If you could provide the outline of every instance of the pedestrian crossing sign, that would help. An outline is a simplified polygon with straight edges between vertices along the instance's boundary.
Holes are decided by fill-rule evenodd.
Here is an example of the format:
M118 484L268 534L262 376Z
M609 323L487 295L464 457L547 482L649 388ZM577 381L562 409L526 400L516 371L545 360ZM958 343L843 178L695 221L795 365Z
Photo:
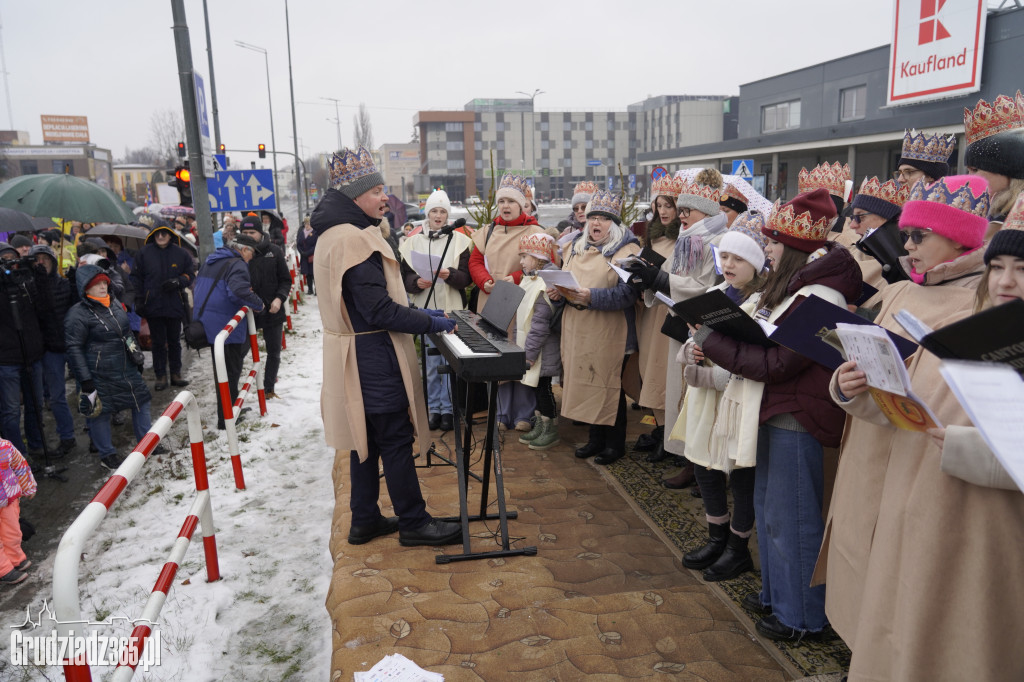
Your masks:
M740 177L745 179L749 179L753 177L753 172L754 164L753 159L741 159L732 161L732 175Z

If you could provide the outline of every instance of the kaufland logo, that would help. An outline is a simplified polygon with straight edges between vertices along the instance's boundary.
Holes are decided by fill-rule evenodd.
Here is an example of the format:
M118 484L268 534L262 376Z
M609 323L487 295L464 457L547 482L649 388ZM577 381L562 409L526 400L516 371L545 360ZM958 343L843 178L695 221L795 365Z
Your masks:
M951 37L951 35L938 18L939 13L948 0L922 0L921 5L918 45L923 45Z

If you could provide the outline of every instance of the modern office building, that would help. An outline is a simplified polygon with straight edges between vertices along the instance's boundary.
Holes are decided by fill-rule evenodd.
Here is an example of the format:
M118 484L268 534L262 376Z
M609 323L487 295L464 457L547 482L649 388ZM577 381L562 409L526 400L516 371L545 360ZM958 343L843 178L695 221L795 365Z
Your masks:
M110 189L114 188L112 174L112 156L110 150L101 148L91 143L74 143L33 145L29 144L29 134L24 131L0 131L0 160L4 179L31 174L65 173L90 180Z
M951 165L961 167L964 147L963 111L982 99L991 101L1000 94L1012 95L1024 85L1019 69L1024 55L1024 9L1014 6L1010 9L992 11L988 13L980 93L904 106L886 106L890 50L889 44L798 70L741 85L738 101L738 137L700 144L683 144L659 148L646 143L638 155L640 172L648 173L657 165L672 171L682 168L710 165L729 172L735 159L754 159L754 173L766 175L768 196L785 198L795 196L799 170L825 161L849 163L857 187L865 176L888 177L895 170L905 130L914 128L932 133L955 134L958 139L956 156Z

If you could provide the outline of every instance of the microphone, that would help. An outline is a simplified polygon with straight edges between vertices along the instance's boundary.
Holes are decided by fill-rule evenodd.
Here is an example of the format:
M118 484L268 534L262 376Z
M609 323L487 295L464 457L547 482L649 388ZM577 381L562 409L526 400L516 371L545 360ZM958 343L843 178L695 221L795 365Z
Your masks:
M457 229L464 226L467 222L465 218L460 218L452 223L443 227L435 233L431 233L430 239L435 239L452 234Z

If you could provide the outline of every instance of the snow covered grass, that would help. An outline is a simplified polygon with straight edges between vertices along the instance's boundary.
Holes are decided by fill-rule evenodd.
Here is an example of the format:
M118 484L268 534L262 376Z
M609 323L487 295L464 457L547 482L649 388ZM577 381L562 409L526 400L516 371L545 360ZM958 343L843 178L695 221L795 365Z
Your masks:
M198 527L157 621L161 640L160 665L136 673L134 680L170 681L327 679L330 661L331 623L324 605L332 568L328 545L334 498L331 476L332 452L325 446L319 409L321 374L320 322L314 299L307 299L293 319L295 333L289 333L276 389L283 399L268 401L268 416L260 418L254 393L246 403L253 408L239 425L240 449L247 490L235 490L225 433L216 429L214 386L208 350L193 360L189 376L203 412L213 514L222 579L207 583L200 531ZM132 627L116 617L139 618L195 495L184 412L165 440L172 454L152 457L110 511L83 554L79 577L82 617L99 621L115 616L115 626L92 626L101 633L121 637L128 636ZM51 596L53 556L33 556L32 579L39 589L32 601L33 616ZM60 668L15 667L0 665L0 678L15 680L63 680ZM25 614L2 611L0 617L8 626L23 622ZM24 634L49 634L53 623L46 622ZM114 668L93 668L94 679L106 679ZM168 402L173 396L165 392L157 398Z

